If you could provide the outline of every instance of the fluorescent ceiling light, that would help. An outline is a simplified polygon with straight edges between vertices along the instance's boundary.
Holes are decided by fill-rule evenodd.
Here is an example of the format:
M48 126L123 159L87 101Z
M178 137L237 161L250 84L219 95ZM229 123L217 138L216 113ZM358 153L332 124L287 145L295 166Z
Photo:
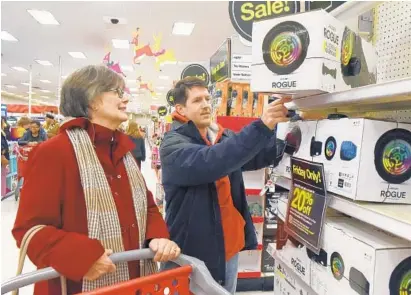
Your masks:
M49 97L47 96L41 96L39 97L49 99Z
M176 22L176 23L173 24L172 33L174 35L182 35L187 36L191 35L195 26L195 23Z
M1 73L1 76L8 76L4 73Z
M41 24L46 25L59 25L59 23L55 18L49 11L41 10L27 10L30 15L37 21Z
M69 75L65 75L61 76L62 79L66 79L68 76Z
M154 97L153 95L152 99L154 100L158 100L158 97Z
M134 92L138 91L138 88L130 88L128 89L132 92Z
M112 39L112 43L114 48L123 49L129 49L130 45L130 42L128 40L116 39Z
M45 66L51 66L53 65L50 61L44 60L34 60L39 64Z
M140 95L138 94L132 94L133 97L138 97Z
M4 86L10 89L13 89L18 88L16 86L12 85L6 85Z
M169 76L159 76L159 79L166 80L170 79L169 78Z
M158 86L160 87L155 87L160 90L162 90L166 88L163 86Z
M36 93L32 91L31 94L36 94ZM29 94L30 94L30 92L26 92Z
M86 59L86 57L84 53L80 52L68 52L68 54L72 56L74 58L82 59Z
M128 78L127 83L136 83L138 82L134 79L129 79Z
M30 84L26 82L22 82L24 83L20 83L25 86L29 86Z
M163 94L158 92L155 94L159 96Z
M123 71L126 71L131 72L135 69L131 66L120 66Z
M52 82L48 80L40 80L40 82L49 84L50 83Z
M45 93L49 93L52 91L48 90L42 89L44 90L40 90L41 92Z
M166 65L175 65L179 62L175 61L165 61L161 63L160 66L162 67Z
M16 42L19 40L17 39L9 33L6 31L1 31L1 40L7 41Z
M11 68L17 71L24 72L28 72L28 70L22 67L13 67Z

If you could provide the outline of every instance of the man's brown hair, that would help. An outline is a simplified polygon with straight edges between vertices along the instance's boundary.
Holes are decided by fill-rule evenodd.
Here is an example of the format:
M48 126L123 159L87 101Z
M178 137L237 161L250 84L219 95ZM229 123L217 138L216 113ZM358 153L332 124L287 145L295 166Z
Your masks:
M186 104L188 97L188 91L193 88L196 87L200 87L207 88L207 86L204 81L198 78L194 77L187 77L177 82L174 89L173 90L173 95L175 104L186 105Z

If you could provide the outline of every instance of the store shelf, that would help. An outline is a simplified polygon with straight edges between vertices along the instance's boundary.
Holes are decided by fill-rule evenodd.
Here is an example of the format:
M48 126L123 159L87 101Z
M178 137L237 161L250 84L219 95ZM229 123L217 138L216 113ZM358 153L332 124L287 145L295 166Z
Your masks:
M297 99L286 105L292 109L302 109L306 110L313 109L322 109L337 108L357 110L359 106L363 111L382 110L390 110L411 108L411 78L402 79L390 82L375 84L352 89L346 91L324 94Z
M255 224L258 223L263 223L264 221L264 217L252 217L253 224L254 222Z
M374 8L380 3L383 1L346 1L346 2L329 13L333 16L338 19L342 21L351 19L357 17L366 12L369 11Z
M255 278L260 278L262 273L260 272L239 272L238 274L238 278L240 279Z
M261 189L246 189L246 195L249 196L256 196L260 195Z
M340 212L386 231L407 240L411 241L411 205L399 204L370 203L368 202L356 202L346 198L329 193L328 194L330 200L328 206ZM280 176L275 184L290 190L291 180Z

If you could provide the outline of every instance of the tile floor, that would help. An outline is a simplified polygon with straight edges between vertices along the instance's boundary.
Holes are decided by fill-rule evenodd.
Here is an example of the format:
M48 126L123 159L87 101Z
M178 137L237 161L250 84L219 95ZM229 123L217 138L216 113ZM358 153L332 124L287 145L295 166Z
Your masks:
M1 202L1 241L0 245L1 253L1 281L3 281L14 276L16 271L18 256L18 250L11 234L11 229L13 225L18 206L18 202L15 202L13 197ZM142 163L142 170L149 189L154 193L156 186L156 180L154 172L151 168L149 157L150 155L148 151L147 156L147 161ZM33 286L29 286L24 288L20 289L20 295L28 295L33 293ZM24 272L28 272L36 269L31 262L27 259L25 263ZM247 292L243 293L239 293L237 294L250 295L273 294L273 292Z

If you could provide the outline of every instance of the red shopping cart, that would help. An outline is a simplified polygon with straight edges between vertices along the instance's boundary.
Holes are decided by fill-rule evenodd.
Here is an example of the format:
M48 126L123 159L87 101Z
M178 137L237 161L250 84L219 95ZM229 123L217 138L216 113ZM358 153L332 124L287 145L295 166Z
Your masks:
M169 270L145 277L139 278L107 287L84 293L81 295L116 295L120 294L125 295L175 295L173 294L186 295L192 294L199 295L229 295L231 294L227 291L214 280L203 262L195 258L183 255L173 261L181 266L175 269ZM1 294L5 294L28 285L41 281L53 279L61 276L51 267L20 275L1 284ZM135 250L112 254L110 258L115 263L137 260L150 259L154 258L154 252L148 249Z

